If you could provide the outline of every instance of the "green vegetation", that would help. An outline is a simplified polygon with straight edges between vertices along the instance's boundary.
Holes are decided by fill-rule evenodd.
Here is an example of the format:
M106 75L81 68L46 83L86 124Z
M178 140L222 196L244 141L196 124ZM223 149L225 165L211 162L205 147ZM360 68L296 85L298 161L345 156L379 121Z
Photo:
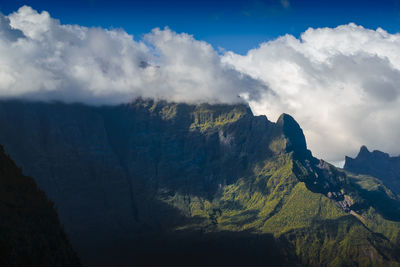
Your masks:
M245 106L236 106L233 108L228 105L221 105L211 106L207 104L196 106L192 113L193 118L193 122L190 126L190 130L199 130L200 132L204 132L220 128L222 126L233 123L237 121L248 113Z
M225 233L251 233L251 238L271 234L288 252L292 249L302 264L314 266L399 266L399 259L396 255L398 246L400 223L384 215L388 213L387 206L399 208L396 196L377 179L370 177L347 174L326 163L321 164L317 167L315 161L304 150L302 132L292 118L286 115L287 120L280 119L276 129L265 129L267 138L258 144L266 149L253 158L246 171L230 183L222 180L216 185L217 189L211 194L197 187L189 192L173 190L167 185L158 189L157 199L178 211L185 219L176 220L173 231L188 233L199 231L210 234ZM247 132L241 132L241 119L250 114L245 106L209 105L199 105L190 108L190 123L186 123L191 131L197 131L206 136L212 136L222 131L233 140L246 140ZM157 109L163 120L178 119L180 107L175 104L169 104ZM222 154L219 159L220 163L225 162L230 166L230 154ZM292 149L301 149L304 151L287 151L289 143ZM301 156L300 161L294 157L296 153ZM342 206L347 204L348 210L343 210ZM284 128L287 135L280 131ZM286 121L291 125L285 126ZM195 180L190 182L196 184Z
M382 182L382 181L374 177L365 175L355 175L351 173L347 172L349 178L351 178L352 182L356 184L362 189L371 192L381 192L388 196L388 197L392 199L396 199L397 197L391 191L391 190L386 187Z
M249 231L256 234L271 233L276 239L285 240L293 247L302 263L313 266L400 266L396 259L392 260L396 252L392 247L393 242L397 242L400 227L399 223L385 219L372 208L367 212L360 215L367 221L365 225L355 216L345 212L333 201L320 193L315 193L309 190L304 182L300 181L293 169L294 162L291 154L281 154L264 162L263 168L255 167L252 176L241 178L236 182L221 189L211 201L194 196L187 197L188 203L184 203L185 196L177 195L167 201L171 205L179 209L187 216L202 219L176 228L180 230L201 229L210 232L228 231L239 232ZM358 181L372 190L378 187L369 181ZM373 232L386 234L390 241L381 237ZM300 170L306 172L305 167ZM306 175L301 172L300 176Z
M359 192L360 196L357 200L358 208L357 212L364 218L365 224L368 228L375 232L383 234L386 237L394 244L400 245L400 199L377 178L365 175L357 175L347 172L347 174L353 184Z
M295 248L297 254L303 263L313 266L399 266L398 260L391 260L396 258L396 251L392 250L392 245L386 240L381 238L364 227L358 220L351 216L347 215L334 220L326 220L315 222L310 226L306 228L290 231L284 234L284 235Z
M386 219L380 214L372 207L369 208L369 209L361 214L365 219L366 223L365 224L368 228L377 233L381 233L386 237L393 243L396 244L400 244L400 222L392 220Z
M303 132L295 120L288 115L282 115L277 123L269 122L265 116L253 116L245 105L193 105L147 100L139 100L126 106L110 107L94 107L27 103L20 106L14 103L1 105L0 121L4 127L0 134L0 142L7 142L7 148L19 164L33 176L61 208L60 215L73 242L88 250L92 252L92 258L87 257L82 261L98 263L108 256L109 262L132 263L131 259L159 259L165 265L164 259L169 257L172 262L187 255L182 265L189 265L202 259L205 266L216 262L220 265L263 266L266 262L290 267L298 264L316 266L397 266L400 261L399 244L400 214L398 197L375 178L347 173L313 157L307 149ZM13 198L17 205L23 198Z
M163 107L160 113L161 117L165 120L169 120L174 118L177 114L177 104L173 104L175 105L168 105Z

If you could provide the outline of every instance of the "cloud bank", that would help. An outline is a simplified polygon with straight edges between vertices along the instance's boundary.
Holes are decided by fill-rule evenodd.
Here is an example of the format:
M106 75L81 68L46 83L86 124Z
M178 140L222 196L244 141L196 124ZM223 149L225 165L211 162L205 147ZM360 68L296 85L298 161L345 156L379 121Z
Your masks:
M228 52L222 58L223 62L232 64L238 70L264 82L277 93L273 100L249 101L255 113L267 114L274 119L283 111L293 114L305 131L308 143L314 154L332 161L342 160L344 154L353 156L357 153L360 146L364 144L373 149L380 149L393 154L399 154L398 138L400 134L400 34L390 34L380 28L373 31L351 23L334 28L309 29L301 35L300 39L287 35L272 41L261 44L259 48L251 50L244 56Z
M76 25L63 25L44 11L40 13L25 5L14 13L4 16L0 14L0 98L18 98L40 100L54 100L92 104L116 104L130 101L136 97L148 97L173 101L223 103L248 102L255 114L264 114L274 121L283 112L292 114L304 129L309 146L315 155L331 161L341 161L345 154L354 155L362 144L394 154L399 154L400 148L396 146L400 130L400 34L388 34L384 29L371 30L352 24L331 28L309 29L298 38L288 35L264 43L242 56L229 51L221 55L208 43L194 39L192 35L175 33L169 29L155 29L138 41L121 29L88 28Z
M76 25L62 25L45 11L40 13L27 6L23 6L18 11L7 16L0 16L0 97L19 97L46 100L60 100L68 102L76 101L97 104L111 104L129 101L138 96L190 102L237 102L242 101L238 96L244 93L254 96L266 89L265 85L234 69L223 64L217 52L208 43L195 40L192 36L185 34L178 34L168 29L155 29L139 41L135 41L132 36L120 29L87 28Z

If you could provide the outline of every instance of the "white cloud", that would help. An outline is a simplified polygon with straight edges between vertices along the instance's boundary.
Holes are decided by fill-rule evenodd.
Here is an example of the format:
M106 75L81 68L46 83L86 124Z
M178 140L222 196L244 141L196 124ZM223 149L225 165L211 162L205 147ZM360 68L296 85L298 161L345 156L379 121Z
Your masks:
M236 102L243 101L237 96L243 93L248 93L252 96L265 89L265 85L223 64L217 52L207 43L195 40L192 36L185 34L178 34L168 29L155 29L139 41L135 41L132 36L121 30L109 30L98 28L89 28L76 25L61 25L59 21L51 18L47 12L40 13L25 5L14 13L7 16L0 16L0 97L19 97L46 100L60 100L68 102L77 101L96 104L109 104L127 102L138 96L158 98L176 101L199 102Z
M400 133L400 34L388 34L384 29L370 30L352 23L334 28L309 29L298 39L289 35L261 44L259 48L251 50L243 56L229 52L224 55L223 61L232 65L240 71L265 82L276 94L275 99L250 101L253 111L267 115L274 120L281 112L287 112L293 115L305 131L309 146L315 155L333 161L341 161L344 154L354 155L362 144L396 154L400 153L400 147L396 147Z
M209 43L196 40L189 34L178 34L168 29L155 29L140 40L134 40L132 36L120 29L89 28L76 25L63 25L44 11L40 13L25 5L16 12L6 16L0 15L0 97L22 98L96 104L112 104L126 102L138 96L186 102L216 102L233 103L247 99L256 114L265 114L274 121L282 112L290 113L298 120L305 132L309 146L315 155L333 161L341 161L345 154L354 155L363 143L372 149L380 149L397 155L400 151L396 146L400 130L400 34L388 34L384 29L371 30L352 24L331 28L309 29L298 39L289 35L261 44L259 48L251 50L244 57L229 51L220 56Z

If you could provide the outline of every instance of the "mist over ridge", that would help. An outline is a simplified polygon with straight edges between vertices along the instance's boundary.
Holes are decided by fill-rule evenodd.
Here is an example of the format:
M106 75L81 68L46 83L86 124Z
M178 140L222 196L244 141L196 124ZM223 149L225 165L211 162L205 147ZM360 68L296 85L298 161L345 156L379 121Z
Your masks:
M39 13L31 7L23 6L16 12L0 17L0 97L4 99L13 98L50 101L79 102L91 105L115 104L126 103L138 97L159 99L177 102L239 103L247 102L255 114L264 114L274 121L284 112L293 115L303 128L309 147L316 156L332 161L342 161L344 155L354 155L362 144L395 154L400 152L394 145L400 133L399 73L400 67L400 34L388 34L384 29L370 30L352 23L334 28L309 29L298 39L290 34L261 44L244 55L239 55L233 52L219 52L209 44L185 33L177 33L170 29L155 29L138 40L121 29L89 28L77 25L64 25L45 11Z

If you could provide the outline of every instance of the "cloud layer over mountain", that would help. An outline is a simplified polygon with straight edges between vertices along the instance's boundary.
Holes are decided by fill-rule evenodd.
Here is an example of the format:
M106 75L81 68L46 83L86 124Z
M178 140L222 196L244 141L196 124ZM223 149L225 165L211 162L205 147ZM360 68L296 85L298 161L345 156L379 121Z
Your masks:
M38 13L30 7L24 6L14 13L0 18L0 97L24 97L47 100L79 101L87 103L104 104L127 102L138 96L160 98L176 101L239 102L239 95L245 92L256 95L257 91L266 89L265 85L224 65L221 61L220 57L210 44L195 40L192 36L185 34L178 34L168 29L155 29L139 41L135 41L132 36L119 29L106 30L99 28L88 28L75 25L61 25L58 20L52 19L47 12Z
M259 48L251 50L244 57L230 52L223 57L223 62L231 63L238 70L264 82L276 93L276 97L267 101L251 102L251 106L256 113L263 113L275 118L283 111L294 114L304 130L309 144L314 153L334 161L342 159L344 154L354 155L362 144L398 155L400 151L397 138L400 134L400 34L388 34L384 29L370 30L352 23L334 28L309 29L297 39L289 34L272 41L261 44Z
M400 87L400 34L388 34L384 29L371 30L352 24L331 28L309 29L298 39L290 35L266 42L244 55L227 52L221 55L208 43L196 40L190 34L178 34L167 28L163 30L155 29L138 41L121 29L88 28L76 25L63 25L44 11L40 13L25 5L16 12L6 16L0 15L0 97L87 103L92 104L115 104L129 101L138 96L186 102L236 103L244 100L248 102L256 114L265 114L274 121L281 112L291 113L298 120L305 132L309 146L316 156L335 161L343 159L344 154L354 155L361 144L398 154L400 149L395 146L400 135L400 105L399 101Z

